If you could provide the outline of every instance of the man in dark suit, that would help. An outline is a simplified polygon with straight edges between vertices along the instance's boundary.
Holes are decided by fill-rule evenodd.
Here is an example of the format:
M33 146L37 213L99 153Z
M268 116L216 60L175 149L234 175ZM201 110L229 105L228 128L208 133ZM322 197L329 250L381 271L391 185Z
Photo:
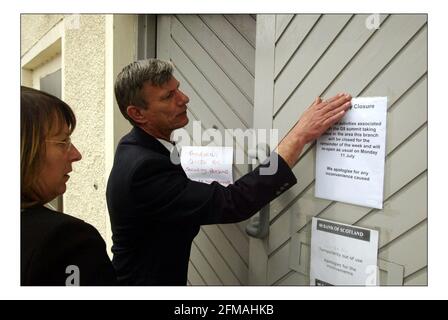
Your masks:
M207 184L189 180L181 166L171 161L170 152L176 152L169 140L174 129L183 128L188 122L186 110L189 99L179 88L179 83L172 73L172 63L156 59L136 61L125 67L118 76L115 85L115 94L121 113L135 127L122 138L117 148L112 171L107 185L107 201L113 233L113 262L119 281L126 285L186 285L191 244L201 225L238 222L249 218L271 201L296 183L296 179L290 168L295 164L305 144L314 140L341 118L350 105L351 96L340 94L324 102L317 98L278 146L265 163L227 187L217 183ZM259 172L269 165L275 160L278 168L273 175L264 175Z

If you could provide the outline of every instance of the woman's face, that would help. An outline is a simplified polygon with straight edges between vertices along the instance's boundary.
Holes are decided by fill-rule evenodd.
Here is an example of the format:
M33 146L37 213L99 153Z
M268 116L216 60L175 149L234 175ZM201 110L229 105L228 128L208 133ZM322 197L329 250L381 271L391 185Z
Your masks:
M37 190L42 200L46 203L52 200L66 191L66 183L70 177L69 174L72 170L72 163L81 159L81 155L74 145L70 144L70 139L68 126L65 124L62 131L59 133L51 132L46 139L46 154L41 172L39 173L37 181Z

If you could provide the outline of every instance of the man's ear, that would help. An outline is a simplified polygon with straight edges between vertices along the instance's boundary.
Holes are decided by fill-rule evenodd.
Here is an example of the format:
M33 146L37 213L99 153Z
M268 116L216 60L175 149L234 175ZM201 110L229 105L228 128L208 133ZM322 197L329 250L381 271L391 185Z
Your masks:
M143 109L132 105L131 105L127 107L126 111L128 115L135 123L139 124L143 124L147 122L147 120L143 112L142 113Z

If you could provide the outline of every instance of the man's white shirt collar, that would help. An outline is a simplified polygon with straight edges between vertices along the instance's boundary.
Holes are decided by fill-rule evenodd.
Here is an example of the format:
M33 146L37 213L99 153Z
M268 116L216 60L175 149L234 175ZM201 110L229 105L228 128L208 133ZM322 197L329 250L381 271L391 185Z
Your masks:
M174 148L175 147L173 143L165 140L163 139L155 138L163 145L164 145L167 150L171 153Z

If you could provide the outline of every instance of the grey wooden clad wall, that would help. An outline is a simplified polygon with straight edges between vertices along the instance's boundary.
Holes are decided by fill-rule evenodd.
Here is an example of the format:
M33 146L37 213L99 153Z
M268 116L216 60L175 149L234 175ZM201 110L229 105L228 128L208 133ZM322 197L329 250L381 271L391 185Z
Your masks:
M368 30L365 25L366 15L276 15L275 43L273 127L278 128L280 138L285 134L316 96L329 97L341 91L349 92L354 96L388 96L388 104L384 210L379 210L320 199L314 197L314 183L315 147L307 146L293 170L298 180L298 184L271 203L271 230L268 243L268 272L267 279L269 285L309 285L310 233L311 217L318 217L378 230L380 234L379 243L380 285L427 285L427 15L382 15L380 29Z
M201 121L203 130L214 128L222 132L228 128L239 128L244 129L252 127L253 117L255 53L255 35L256 21L254 16L246 15L158 15L157 57L172 60L175 64L175 76L181 83L180 87L190 98L188 115L190 120L187 129L192 137L193 121ZM188 281L189 285L247 285L248 269L248 238L244 231L245 223L239 224L218 225L202 227L192 246L189 268ZM247 172L247 166L234 166L234 179ZM238 144L237 148L244 148Z

